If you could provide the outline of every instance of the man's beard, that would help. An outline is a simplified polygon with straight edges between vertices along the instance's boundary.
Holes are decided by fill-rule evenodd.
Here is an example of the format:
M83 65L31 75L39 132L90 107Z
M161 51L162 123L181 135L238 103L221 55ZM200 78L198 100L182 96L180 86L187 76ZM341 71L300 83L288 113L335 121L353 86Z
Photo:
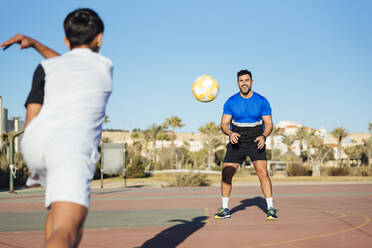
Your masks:
M251 92L251 87L247 89L249 90L247 92L243 92L242 88L240 88L241 95L242 93L245 97L246 96Z

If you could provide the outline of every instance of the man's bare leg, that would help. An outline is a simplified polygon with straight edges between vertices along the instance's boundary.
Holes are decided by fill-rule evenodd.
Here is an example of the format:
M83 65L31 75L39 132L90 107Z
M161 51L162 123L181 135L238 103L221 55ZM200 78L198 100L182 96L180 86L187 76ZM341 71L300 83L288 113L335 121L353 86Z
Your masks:
M81 239L83 231L83 226L88 210L87 208L81 205L69 202L55 202L51 204L51 233L46 243L46 248L63 248L72 248L77 247Z
M45 241L46 243L48 239L49 240L50 237L52 232L52 214L50 210L49 209L45 224L44 233L45 237Z
M221 189L221 193L222 197L229 197L231 193L232 187L232 178L240 164L236 163L224 163L223 165L222 172Z
M261 187L263 193L265 198L271 198L272 196L272 186L270 178L268 174L267 167L267 161L265 160L255 160L257 161L253 161L253 166L254 164L255 169L260 181Z
M269 220L273 220L277 219L277 210L275 209L274 208L272 196L272 186L270 178L268 174L267 167L267 161L265 160L258 160L253 162L255 169L260 181L262 191L264 195L267 205L267 219Z
M222 199L222 205L218 213L214 215L214 218L219 219L230 218L231 216L229 210L228 204L229 198L232 188L232 179L239 165L238 163L224 163L222 169L221 191Z

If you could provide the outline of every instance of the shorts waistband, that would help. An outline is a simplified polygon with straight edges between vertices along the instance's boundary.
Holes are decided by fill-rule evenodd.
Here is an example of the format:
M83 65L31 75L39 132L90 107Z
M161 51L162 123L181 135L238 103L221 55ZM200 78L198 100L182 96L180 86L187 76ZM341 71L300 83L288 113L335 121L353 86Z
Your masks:
M256 122L250 123L240 123L233 120L232 119L232 124L238 127L255 127L263 124L263 121L261 120Z

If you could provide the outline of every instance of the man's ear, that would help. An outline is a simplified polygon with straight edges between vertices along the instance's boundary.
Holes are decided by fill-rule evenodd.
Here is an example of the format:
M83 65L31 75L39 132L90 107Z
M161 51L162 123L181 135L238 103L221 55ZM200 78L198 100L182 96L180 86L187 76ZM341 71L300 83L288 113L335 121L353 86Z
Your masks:
M66 46L70 49L71 49L71 45L68 39L66 38L68 37L64 37L64 42Z
M98 34L95 38L96 45L99 49L100 48L102 44L102 40L103 34L102 32Z
M102 39L103 33L98 33L100 34L96 35L92 42L91 42L89 46L92 51L99 52L100 48L102 44Z

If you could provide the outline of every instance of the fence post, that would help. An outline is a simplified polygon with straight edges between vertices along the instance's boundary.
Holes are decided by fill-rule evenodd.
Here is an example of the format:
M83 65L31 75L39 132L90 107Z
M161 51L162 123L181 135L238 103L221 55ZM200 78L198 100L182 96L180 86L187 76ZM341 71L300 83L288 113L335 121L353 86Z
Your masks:
M123 166L123 173L124 183L124 187L127 187L127 172L126 174L127 170L126 159L127 143L124 143L124 152L123 157L124 155Z
M24 129L21 130L13 133L9 135L10 139L9 138L10 146L10 160L9 169L10 173L9 189L9 193L15 193L14 188L14 179L16 176L13 170L15 168L14 165L14 157L15 149L14 145L15 141L15 138L20 135L24 132Z

